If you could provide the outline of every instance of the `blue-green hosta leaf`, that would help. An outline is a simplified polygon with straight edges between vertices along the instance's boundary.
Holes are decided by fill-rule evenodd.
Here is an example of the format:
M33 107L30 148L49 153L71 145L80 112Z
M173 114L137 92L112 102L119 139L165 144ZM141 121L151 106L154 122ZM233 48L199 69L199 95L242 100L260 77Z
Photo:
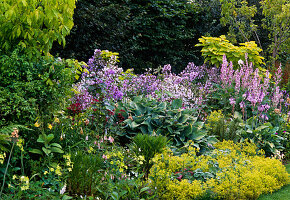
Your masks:
M141 125L139 124L137 124L134 120L130 125L129 123L130 128L134 129L135 128Z
M199 140L203 138L204 136L205 138L205 134L203 133L194 133L196 134L192 134L191 137L192 140Z
M164 110L166 109L167 105L167 103L165 102L163 102L159 104L158 107L159 109Z
M149 133L148 130L147 126L140 126L141 132L144 134L148 134Z
M182 100L180 99L175 99L172 101L172 105L174 109L178 109L182 107Z
M179 124L180 123L184 123L188 120L189 116L190 115L185 114L183 115L181 115L178 119Z

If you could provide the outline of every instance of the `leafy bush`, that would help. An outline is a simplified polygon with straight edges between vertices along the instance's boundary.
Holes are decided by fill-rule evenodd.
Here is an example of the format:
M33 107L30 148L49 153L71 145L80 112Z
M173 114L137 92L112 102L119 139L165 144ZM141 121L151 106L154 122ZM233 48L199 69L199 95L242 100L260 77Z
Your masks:
M80 64L71 60L66 60L56 59L52 57L44 57L34 62L30 62L26 54L24 54L17 49L10 54L0 56L0 77L1 81L0 86L0 101L1 105L0 112L1 119L0 126L10 123L28 124L34 122L38 116L49 117L57 110L64 105L64 100L71 92L71 88L72 84L75 80L75 72L80 68L81 70Z
M272 192L289 183L289 176L281 162L272 158L265 158L262 152L258 150L256 146L247 142L234 144L232 141L226 141L215 144L215 149L207 154L200 156L196 156L196 150L191 146L188 147L188 153L185 153L180 156L174 156L171 151L158 155L153 159L154 164L150 171L149 178L149 183L156 193L159 199L190 199L207 197L207 199L213 198L234 199L256 199L263 193Z
M50 0L35 1L31 0L8 0L1 3L0 14L0 47L8 52L18 46L26 48L29 58L33 58L32 55L35 54L39 55L44 52L48 52L52 47L53 41L58 40L59 44L65 45L65 36L69 34L70 30L73 26L72 16L73 16L75 5L75 0L55 0L52 4Z
M245 130L243 130L241 135L242 139L242 141L246 139L248 139L260 149L264 150L266 156L269 156L274 155L278 153L278 151L283 151L285 147L283 147L283 144L286 139L285 134L284 138L281 133L279 135L279 127L275 127L269 122L262 124L261 125L257 127L253 127L253 122L256 118L250 118L245 126Z
M263 62L263 57L259 56L259 52L263 51L257 46L255 42L251 41L250 42L240 43L241 46L235 46L228 41L224 35L223 35L218 38L216 37L203 37L198 39L200 43L195 46L202 46L202 55L205 59L205 62L209 61L209 63L218 67L222 64L223 60L223 55L227 55L226 56L229 60L233 62L234 68L239 68L238 60L244 60L246 53L248 56L249 62L252 62L255 67L260 67L261 64L265 64Z
M124 130L118 135L123 136L130 137L134 136L138 133L153 135L162 135L167 137L174 145L179 146L183 146L188 140L192 140L196 142L196 146L201 148L208 145L206 143L211 143L215 141L214 137L207 137L204 128L204 123L197 121L198 117L193 116L197 114L194 110L190 109L182 109L182 101L179 99L175 99L170 103L164 102L160 102L155 99L142 97L143 96L138 96L132 101L123 103L119 102L116 112L116 119L118 119L119 112L123 116L125 120L122 121L121 127Z

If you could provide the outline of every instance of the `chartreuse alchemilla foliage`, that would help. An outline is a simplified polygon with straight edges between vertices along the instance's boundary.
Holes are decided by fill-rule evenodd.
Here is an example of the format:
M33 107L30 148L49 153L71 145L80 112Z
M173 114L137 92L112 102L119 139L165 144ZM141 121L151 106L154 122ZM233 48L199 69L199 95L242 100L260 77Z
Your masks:
M0 48L6 50L14 49L18 45L28 50L30 56L44 52L48 52L52 47L53 42L57 40L59 44L65 45L65 36L68 35L73 25L73 16L76 0L0 0Z
M200 198L209 199L213 198L234 200L235 199L257 199L263 193L272 192L279 189L284 185L289 184L289 175L280 161L273 158L265 158L263 152L258 150L255 145L247 142L241 143L235 143L231 141L225 141L214 144L215 149L208 153L200 156L196 156L197 150L191 146L188 147L188 152L176 157L169 149L166 153L157 155L153 160L154 164L150 171L148 183L151 187L156 189L155 191L159 199L173 200L174 199L198 199Z
M219 66L222 64L223 56L224 55L226 55L227 59L233 62L234 68L238 68L238 61L241 60L245 60L245 54L247 53L249 62L252 62L255 67L258 67L262 64L264 64L263 60L264 58L258 54L262 51L257 45L254 41L247 42L243 43L240 43L241 46L236 46L230 43L223 34L222 36L218 37L203 37L198 39L200 43L195 46L202 46L202 56L205 58L205 62L209 61L208 62L213 65Z

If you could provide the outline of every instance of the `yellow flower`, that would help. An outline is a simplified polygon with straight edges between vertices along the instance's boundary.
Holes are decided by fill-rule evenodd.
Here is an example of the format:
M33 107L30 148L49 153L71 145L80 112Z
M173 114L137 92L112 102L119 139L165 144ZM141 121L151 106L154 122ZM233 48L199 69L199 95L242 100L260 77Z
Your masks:
M60 123L60 120L56 117L54 120L55 123Z
M48 171L44 171L44 175L48 174Z
M50 124L48 124L48 128L51 130L52 129L52 125Z
M40 125L38 121L34 124L35 127L39 127Z
M14 180L18 177L16 175L13 175L12 179Z
M61 176L62 175L61 168L58 164L55 171L55 174Z

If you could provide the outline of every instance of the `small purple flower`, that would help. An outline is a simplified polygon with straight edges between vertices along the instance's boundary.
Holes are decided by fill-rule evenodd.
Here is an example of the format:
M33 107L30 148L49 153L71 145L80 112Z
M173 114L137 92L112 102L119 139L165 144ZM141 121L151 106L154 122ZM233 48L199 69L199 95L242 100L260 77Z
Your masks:
M241 108L245 108L246 106L244 102L243 101L239 103L240 107Z
M229 100L231 105L235 105L236 103L235 99L231 97Z

